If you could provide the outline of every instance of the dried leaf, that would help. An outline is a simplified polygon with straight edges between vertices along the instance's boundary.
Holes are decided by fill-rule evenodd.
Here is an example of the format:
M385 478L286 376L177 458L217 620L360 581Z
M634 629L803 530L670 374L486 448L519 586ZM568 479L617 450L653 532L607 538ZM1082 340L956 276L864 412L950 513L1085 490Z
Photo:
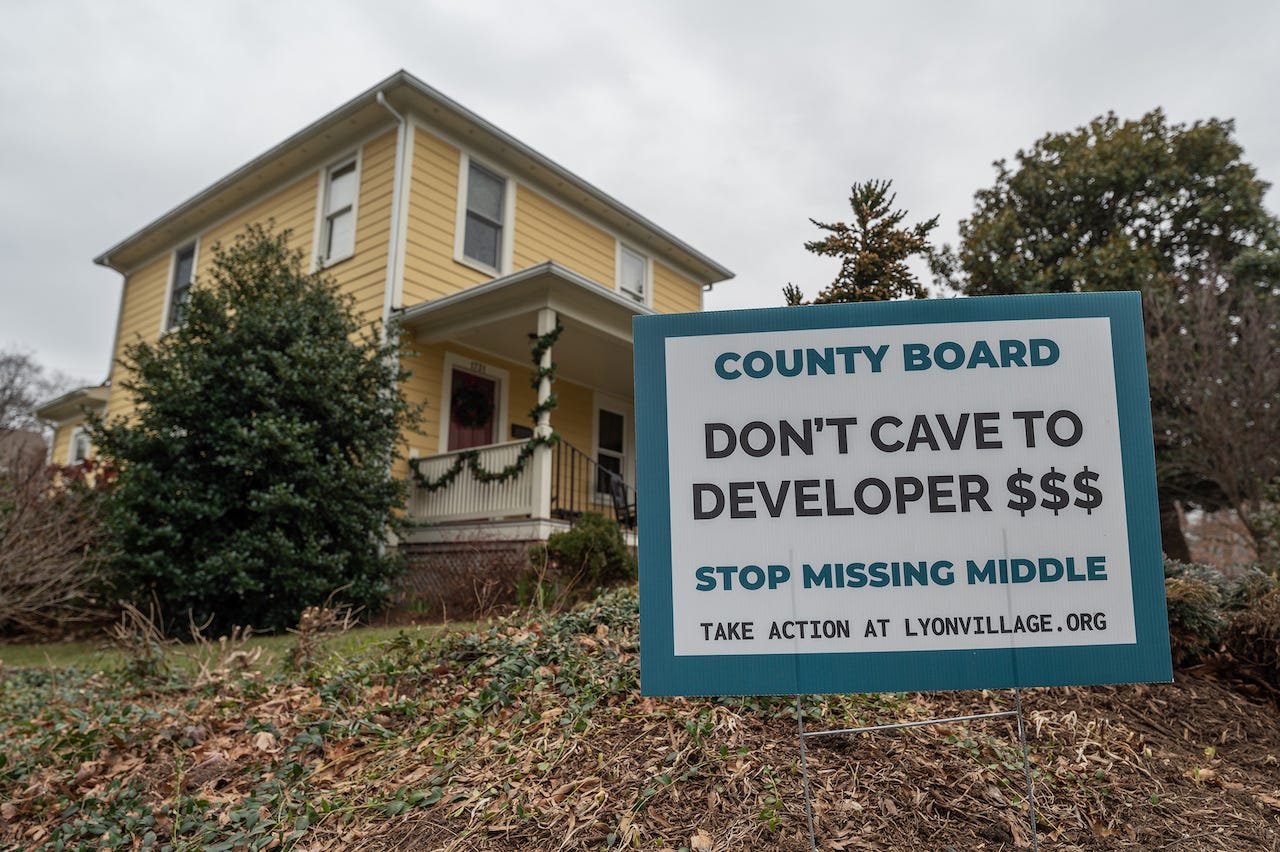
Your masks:
M278 751L279 747L276 736L272 733L268 731L260 731L253 736L252 741L253 747L260 751L271 753Z

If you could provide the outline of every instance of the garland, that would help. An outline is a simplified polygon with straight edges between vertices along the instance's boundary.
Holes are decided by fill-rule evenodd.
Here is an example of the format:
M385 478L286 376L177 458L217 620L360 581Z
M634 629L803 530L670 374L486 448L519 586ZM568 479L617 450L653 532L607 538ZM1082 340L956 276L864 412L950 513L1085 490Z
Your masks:
M468 449L457 454L450 468L434 479L421 472L420 465L426 459L410 459L409 466L416 485L430 492L435 492L453 483L464 469L469 469L473 478L482 483L506 482L521 474L538 446L552 446L561 440L559 434L553 431L547 436L531 436L520 450L515 460L500 470L490 471L481 466L479 449ZM557 321L555 328L546 334L535 337L531 352L531 359L535 368L532 372L531 385L536 391L544 378L554 381L556 370L554 361L549 367L542 367L541 362L543 356L558 340L565 327ZM550 393L548 398L529 411L529 416L536 426L541 414L548 413L559 405L555 393Z

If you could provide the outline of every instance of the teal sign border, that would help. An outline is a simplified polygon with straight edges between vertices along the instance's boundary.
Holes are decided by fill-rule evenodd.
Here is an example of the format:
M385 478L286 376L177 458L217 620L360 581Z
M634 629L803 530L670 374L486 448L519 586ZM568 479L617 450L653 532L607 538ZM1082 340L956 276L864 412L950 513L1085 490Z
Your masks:
M1137 292L1007 296L795 307L634 317L634 328L640 543L641 684L644 695L744 695L919 691L1171 681L1172 677L1141 304ZM808 329L1105 316L1110 320L1120 434L1137 642L1132 645L1076 646L1000 649L764 655L675 656L673 638L670 478L667 438L666 338Z

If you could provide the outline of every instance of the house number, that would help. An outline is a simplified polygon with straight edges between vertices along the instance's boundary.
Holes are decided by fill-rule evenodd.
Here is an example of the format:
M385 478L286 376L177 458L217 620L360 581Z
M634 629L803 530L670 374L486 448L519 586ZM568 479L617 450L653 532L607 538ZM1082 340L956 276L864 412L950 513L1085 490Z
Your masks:
M469 369L473 372L482 375L486 375L486 366L480 362L472 361L469 364Z

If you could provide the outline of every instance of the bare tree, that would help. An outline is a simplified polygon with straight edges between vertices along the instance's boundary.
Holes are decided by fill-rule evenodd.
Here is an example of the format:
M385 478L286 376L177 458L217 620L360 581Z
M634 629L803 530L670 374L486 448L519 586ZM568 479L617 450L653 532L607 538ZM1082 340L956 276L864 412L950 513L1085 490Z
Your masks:
M94 592L99 581L98 558L91 548L95 541L101 494L83 480L73 480L86 474L83 468L58 472L45 466L43 452L19 455L0 476L0 633L52 637L65 632L69 625L95 617ZM106 476L97 479L105 485Z
M1264 282L1240 280L1233 270L1204 269L1193 287L1148 288L1144 296L1148 343L1148 366L1162 480L1184 477L1212 482L1249 532L1261 558L1273 557L1265 520L1267 496L1280 478L1280 297Z
M0 431L29 428L35 425L32 409L43 397L48 389L42 370L28 354L18 351L0 350Z

